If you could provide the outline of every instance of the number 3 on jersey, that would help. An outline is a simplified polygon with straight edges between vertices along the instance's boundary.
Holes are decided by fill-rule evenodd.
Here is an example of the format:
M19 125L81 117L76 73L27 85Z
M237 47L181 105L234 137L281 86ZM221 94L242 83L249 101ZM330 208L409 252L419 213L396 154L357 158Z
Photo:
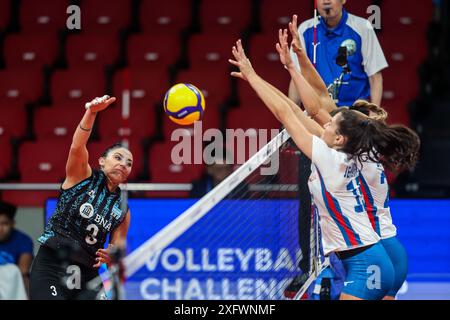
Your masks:
M97 241L96 237L98 233L99 229L97 225L95 224L90 224L86 229L87 231L91 233L91 234L86 236L85 240L89 245L93 245L98 242Z

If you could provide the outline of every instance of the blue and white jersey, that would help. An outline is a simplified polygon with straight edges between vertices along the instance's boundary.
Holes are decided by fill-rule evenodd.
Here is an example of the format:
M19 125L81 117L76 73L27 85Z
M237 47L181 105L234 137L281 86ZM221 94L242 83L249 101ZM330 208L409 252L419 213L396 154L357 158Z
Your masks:
M361 174L359 178L361 190L366 207L367 213L372 226L379 236L384 239L396 236L397 230L393 223L389 206L389 189L383 165L375 162L368 161L361 164L359 164Z
M343 84L339 92L337 106L351 106L356 100L361 99L369 100L370 94L370 88L369 77L387 67L388 65L378 40L372 26L368 20L350 14L343 10L343 15L338 25L333 29L329 29L325 23L322 17L320 17L317 26L316 68L328 88L341 74L343 69L336 64L336 58L338 54L339 47L343 46L347 47L348 59L348 67L352 73L344 75L343 82L349 84ZM313 61L314 47L314 18L302 23L298 28L302 44L310 60ZM299 66L297 56L292 52L290 52L295 63Z
M322 236L322 243L325 256L334 251L343 251L376 243L381 239L372 227L366 211L359 184L360 173L355 161L351 159L344 153L328 147L324 141L313 135L312 156L312 171L308 184L314 206L318 212Z

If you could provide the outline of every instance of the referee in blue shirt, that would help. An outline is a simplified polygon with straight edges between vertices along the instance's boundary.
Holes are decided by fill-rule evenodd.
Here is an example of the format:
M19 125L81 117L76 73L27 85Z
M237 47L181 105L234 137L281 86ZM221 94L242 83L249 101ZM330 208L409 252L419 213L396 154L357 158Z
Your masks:
M368 20L353 15L347 12L343 7L345 0L317 0L317 8L320 15L317 26L316 67L318 72L331 92L336 93L335 99L337 106L351 106L356 100L361 99L369 100L380 106L383 87L381 70L388 66L382 50L372 26ZM314 51L314 18L302 23L299 27L300 40L309 58L313 63ZM289 91L289 97L294 101L299 102L298 94L291 80ZM345 60L346 56L347 68L338 64L336 60ZM342 76L342 85L336 89L335 82ZM297 56L293 54L293 59L298 63Z

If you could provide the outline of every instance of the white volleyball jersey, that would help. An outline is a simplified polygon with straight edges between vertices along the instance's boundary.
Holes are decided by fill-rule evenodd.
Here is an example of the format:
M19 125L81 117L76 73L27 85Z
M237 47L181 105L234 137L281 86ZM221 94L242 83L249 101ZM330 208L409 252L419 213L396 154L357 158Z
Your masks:
M376 243L381 239L372 227L365 208L358 181L360 174L355 161L348 158L346 154L328 147L324 141L317 137L313 136L312 153L312 171L308 184L314 209L318 212L322 236L322 243L325 256L334 251L343 251Z
M368 161L358 165L361 173L360 178L360 185L368 216L372 226L379 236L384 239L396 236L396 228L392 221L389 205L389 188L385 174L384 168L381 163L377 163L370 161Z

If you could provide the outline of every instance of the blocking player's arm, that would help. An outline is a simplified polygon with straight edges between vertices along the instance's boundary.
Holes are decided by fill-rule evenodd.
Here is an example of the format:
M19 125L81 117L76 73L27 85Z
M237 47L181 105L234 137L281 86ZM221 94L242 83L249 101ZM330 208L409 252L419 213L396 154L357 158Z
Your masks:
M97 98L89 102L90 106L86 111L73 136L66 166L66 178L61 188L66 189L71 187L90 176L92 172L92 170L88 162L88 151L86 146L92 131L92 129L97 113L98 112L106 108L115 101L114 97L110 98L109 96L104 96L101 98Z
M286 29L283 32L280 28L279 33L279 43L275 46L279 54L281 62L289 72L294 83L297 89L303 104L311 117L315 120L322 126L330 121L331 117L328 112L326 112L323 106L324 99L319 96L296 67L290 55L287 39L288 39L288 33Z
M303 124L295 115L288 103L282 98L273 92L271 88L266 83L254 70L242 47L240 39L232 50L233 55L236 60L228 60L240 69L240 73L234 72L231 75L247 80L259 97L280 122L281 122L290 134L296 144L306 156L311 157L312 151L312 139L313 135L306 128Z
M249 83L261 99L269 109L283 125L287 130L298 147L307 157L311 158L312 154L312 139L313 135L296 116L287 102L276 94L274 94L261 78L256 73L248 75L248 79ZM305 122L311 120L301 112Z
M316 136L320 137L324 129L316 122L307 117L301 109L290 99L279 90L275 87L263 79L267 86L271 89L273 93L277 95L287 103L295 115L303 124L309 132Z
M292 20L289 24L289 29L292 36L292 40L291 47L299 62L301 70L301 74L318 96L319 104L311 105L305 105L305 108L310 115L314 115L314 119L322 126L330 120L328 114L337 107L336 105L329 95L326 85L306 54L302 46L297 26L297 16L294 14ZM298 87L299 83L292 79L291 78L290 90L295 91L300 93L300 98L303 87ZM325 112L319 110L324 108Z
M331 120L331 115L327 110L329 103L330 100L334 106L334 102L332 102L331 98L327 98L319 97L311 86L306 80L300 72L294 67L288 67L288 69L294 84L300 94L300 98L306 110L311 117L313 119L321 126L323 126Z
M293 50L298 59L301 71L303 75L307 81L313 88L320 97L330 97L326 86L316 69L311 62L306 53L301 42L297 24L297 15L293 15L292 20L289 24L289 30L291 34L292 38L291 45L292 49L297 48L297 50Z

